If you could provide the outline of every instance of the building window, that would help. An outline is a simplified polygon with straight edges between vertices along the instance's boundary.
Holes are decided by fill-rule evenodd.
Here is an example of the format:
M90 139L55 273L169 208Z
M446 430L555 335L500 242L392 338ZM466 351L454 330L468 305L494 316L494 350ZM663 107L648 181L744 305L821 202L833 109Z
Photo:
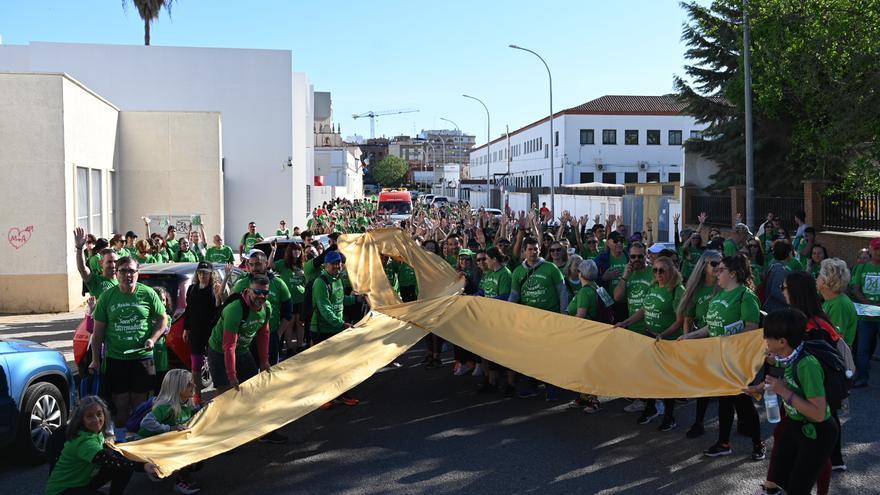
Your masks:
M549 146L545 146L544 149L544 158L548 158L549 156Z
M639 135L638 130L625 130L625 145L639 145Z
M639 182L638 173L636 172L625 172L624 177L624 183L637 183Z
M559 131L554 131L554 146L558 146L559 144Z
M594 144L594 129L580 129L580 145L590 145Z
M101 170L76 167L76 173L77 181L76 185L77 191L77 226L81 227L88 232L100 237L104 236L103 223L103 198L102 175Z
M660 145L660 130L647 130L646 141L646 145Z
M698 140L702 140L703 138L703 131L693 130L691 131L690 132L690 139Z
M616 130L612 129L606 129L602 131L603 138L601 143L604 145L616 145Z
M557 185L562 185L563 181L562 173L559 173L559 175Z
M670 130L668 136L668 145L682 145L682 130Z
M651 182L660 182L660 173L658 172L648 172L646 175L646 182L650 183Z
M612 172L604 172L602 175L602 182L606 184L616 184L617 182L616 173Z
M668 176L668 182L680 182L680 173L669 173Z
M580 174L580 183L590 183L594 182L594 173L590 172L583 172L581 173Z

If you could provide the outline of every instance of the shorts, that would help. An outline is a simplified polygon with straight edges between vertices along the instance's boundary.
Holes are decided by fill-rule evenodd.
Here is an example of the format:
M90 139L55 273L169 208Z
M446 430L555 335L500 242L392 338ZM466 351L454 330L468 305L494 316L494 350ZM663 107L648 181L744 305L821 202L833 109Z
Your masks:
M224 354L218 352L213 349L209 348L207 357L210 372L214 387L229 387L230 385L225 364ZM239 382L241 383L258 374L258 368L250 352L245 352L241 353L236 353L236 376Z
M301 302L299 303L293 303L292 308L292 313L295 317L295 315L300 315L302 312L303 303Z
M155 385L156 369L153 358L124 360L106 357L106 370L104 375L107 391L112 395L131 393L147 393L153 390Z

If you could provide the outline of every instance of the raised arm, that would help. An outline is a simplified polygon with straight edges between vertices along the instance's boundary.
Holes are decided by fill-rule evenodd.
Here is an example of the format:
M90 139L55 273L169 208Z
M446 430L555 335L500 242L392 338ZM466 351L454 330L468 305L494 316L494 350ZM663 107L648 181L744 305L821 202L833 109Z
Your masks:
M91 272L84 260L84 247L86 239L84 228L78 227L74 231L74 235L75 253L77 269L83 281L87 283L90 278Z

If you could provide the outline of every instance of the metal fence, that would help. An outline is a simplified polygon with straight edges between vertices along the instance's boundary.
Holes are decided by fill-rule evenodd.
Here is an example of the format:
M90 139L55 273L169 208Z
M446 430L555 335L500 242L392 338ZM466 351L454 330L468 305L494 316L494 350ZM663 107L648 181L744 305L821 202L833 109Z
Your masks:
M718 196L693 196L689 198L687 209L687 213L683 223L696 223L698 215L705 212L708 216L707 222L707 226L732 227L731 207L731 198L729 194Z
M824 196L823 204L824 228L829 229L836 229L848 231L867 230L880 230L880 194L872 193L863 195L843 194L829 194Z
M789 197L767 196L757 195L755 198L755 218L758 223L763 222L766 218L767 214L771 212L779 219L782 226L788 230L796 228L794 220L794 216L796 212L804 210L804 201L803 197Z

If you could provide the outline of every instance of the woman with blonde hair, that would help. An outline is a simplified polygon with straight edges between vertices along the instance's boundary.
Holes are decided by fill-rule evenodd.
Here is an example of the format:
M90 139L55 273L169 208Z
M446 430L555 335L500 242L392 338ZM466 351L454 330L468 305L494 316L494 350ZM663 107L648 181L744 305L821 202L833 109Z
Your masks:
M846 293L851 279L851 274L845 262L837 258L829 258L821 261L819 272L816 281L816 286L824 301L822 308L845 341L851 347L854 343L858 321L857 312L853 302Z

